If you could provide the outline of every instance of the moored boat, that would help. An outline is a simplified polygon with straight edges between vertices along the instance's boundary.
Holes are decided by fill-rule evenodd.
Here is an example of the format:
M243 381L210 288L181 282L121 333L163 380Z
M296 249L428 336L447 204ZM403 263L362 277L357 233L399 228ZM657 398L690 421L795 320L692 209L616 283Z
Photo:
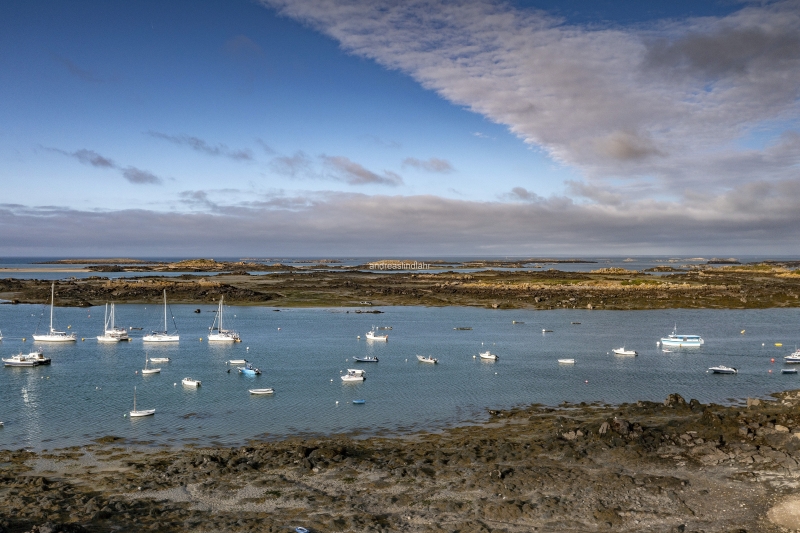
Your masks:
M373 327L374 328L370 331L366 333L366 340L381 341L388 342L388 335L379 335L375 333L375 328Z
M686 335L677 333L677 329L675 326L672 333L665 337L661 338L660 343L664 346L691 347L699 347L704 344L704 340L698 335Z
M559 359L557 360L559 364L575 364L575 359L573 358L562 358L564 359Z
M124 341L130 341L127 330L115 326L115 304L111 302L109 314L109 304L107 303L105 307L104 330L103 334L97 337L98 342L114 343Z
M51 286L50 326L48 334L33 334L32 336L35 341L40 342L74 342L78 339L75 333L69 333L62 331L55 330L53 326L54 289L54 281Z
M348 369L347 374L341 376L342 381L347 382L355 382L364 381L366 377L364 370L358 369Z
M496 355L487 350L488 351L479 353L480 358L484 360L491 360L495 361L499 359L500 358Z
M177 326L175 332L171 334L168 330L167 321L167 308L166 291L165 288L163 292L164 306L164 331L153 331L149 334L145 336L141 339L145 342L179 342L179 336L177 332ZM173 322L174 324L174 317Z
M800 350L796 350L796 351L789 355L784 357L784 362L787 363L792 364L796 364L800 363Z
M233 330L225 329L223 326L223 304L224 296L221 296L217 313L210 329L208 337L208 342L241 342L239 333Z
M720 374L737 374L738 370L735 368L722 365L717 365L719 366L711 367L707 369L713 373Z
M438 363L438 359L434 358L431 356L426 356L416 355L417 358L419 362L427 363L436 364Z
M797 374L798 372L799 371L795 368L785 368L781 370L782 375L783 374Z
M353 359L354 362L379 362L379 358L375 356L357 357L354 356Z
M182 385L189 387L198 387L201 385L201 381L188 377L186 377L182 379Z
M245 375L251 376L260 375L261 371L248 362L244 367L239 367L239 372Z
M130 417L141 417L154 415L156 409L141 410L137 410L136 405L136 388L135 386L134 397L134 406L133 410L129 412Z
M275 393L273 388L261 388L259 389L249 389L249 393L252 395L266 395Z
M42 350L37 351L26 354L21 353L7 358L2 358L4 366L17 367L30 367L42 365L47 365L51 363L51 359L44 356Z
M633 350L626 350L624 346L622 347L613 349L612 351L615 355L626 356L638 356L638 352L637 352Z
M168 357L153 357L149 358L149 361L155 363L163 363L170 362L171 359Z

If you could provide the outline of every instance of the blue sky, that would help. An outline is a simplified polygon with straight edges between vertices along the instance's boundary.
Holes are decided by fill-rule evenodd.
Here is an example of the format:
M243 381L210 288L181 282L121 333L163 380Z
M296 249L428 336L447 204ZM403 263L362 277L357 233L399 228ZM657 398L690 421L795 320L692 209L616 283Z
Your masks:
M220 2L4 2L0 8L0 255L395 255L521 255L619 253L795 253L800 185L800 4L796 2L634 2L630 1L402 2L264 0Z

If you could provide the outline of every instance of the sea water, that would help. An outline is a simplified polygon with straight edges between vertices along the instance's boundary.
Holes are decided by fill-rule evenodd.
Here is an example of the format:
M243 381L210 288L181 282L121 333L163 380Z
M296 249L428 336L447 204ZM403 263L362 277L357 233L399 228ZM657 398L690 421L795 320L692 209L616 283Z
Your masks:
M134 340L115 344L97 343L103 328L104 308L55 308L56 328L76 332L79 341L65 344L32 343L31 334L49 327L49 307L36 305L0 305L1 355L5 357L41 346L53 365L30 368L0 368L0 449L47 449L86 444L108 434L151 445L240 445L253 438L276 439L290 436L399 434L484 420L488 410L539 403L660 401L673 392L705 402L729 403L800 386L798 375L781 375L782 360L800 343L800 311L794 309L610 311L568 310L494 310L458 307L381 307L383 314L356 313L357 309L280 309L265 307L226 307L226 326L240 331L241 344L209 344L206 338L217 308L212 302L206 305L174 305L169 308L181 335L180 343L143 343L140 337L151 329L163 329L162 305L116 305L117 326L144 328L129 330ZM677 325L678 333L699 334L705 339L704 347L664 350L656 343ZM228 360L246 359L262 370L261 376L245 377ZM147 357L170 357L159 374L141 375ZM350 368L364 368L368 378L362 383L344 383L339 377ZM364 340L372 326L390 326L388 342ZM132 408L135 386L138 409L157 409L153 417L131 419L126 415ZM714 375L706 370L720 364L739 368L739 375ZM615 356L611 350L622 346L640 352L638 357ZM252 396L247 389L274 387L272 396ZM181 386L184 376L202 380L198 389ZM353 356L378 356L379 363L355 363ZM477 353L488 350L500 357L496 362L481 360ZM416 354L438 357L437 365L417 362ZM575 365L558 364L561 358L575 359Z

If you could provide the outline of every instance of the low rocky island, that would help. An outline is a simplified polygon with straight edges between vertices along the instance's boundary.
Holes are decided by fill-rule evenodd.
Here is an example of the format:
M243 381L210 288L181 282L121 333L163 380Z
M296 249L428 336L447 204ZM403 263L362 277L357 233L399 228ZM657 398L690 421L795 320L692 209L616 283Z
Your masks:
M152 449L109 436L90 446L38 453L22 450L0 452L0 531L13 533L186 531L283 532L302 526L313 532L522 532L539 531L776 532L800 528L800 497L796 493L800 467L800 391L788 391L767 400L749 400L726 406L689 401L674 393L662 403L646 402L619 405L565 404L556 408L539 406L490 412L488 421L441 431L397 437L291 439L277 442L254 442L235 448Z
M734 309L800 306L800 271L796 262L765 262L754 264L701 265L690 268L665 265L642 271L600 266L588 272L561 271L554 268L513 270L529 263L490 262L468 263L470 267L484 270L466 271L464 265L448 270L422 272L382 270L370 270L367 266L347 267L324 264L299 267L242 262L222 263L211 260L189 260L169 264L149 265L97 264L92 267L96 272L135 272L150 268L150 275L137 277L118 277L104 274L81 279L68 277L56 283L56 306L93 306L112 301L119 303L151 303L159 301L166 289L171 303L201 304L213 302L223 296L231 305L261 305L279 307L355 307L368 305L474 306L499 309L626 309L709 308ZM15 303L45 303L50 297L50 280L0 278L0 298ZM161 271L172 272L168 277L154 274Z

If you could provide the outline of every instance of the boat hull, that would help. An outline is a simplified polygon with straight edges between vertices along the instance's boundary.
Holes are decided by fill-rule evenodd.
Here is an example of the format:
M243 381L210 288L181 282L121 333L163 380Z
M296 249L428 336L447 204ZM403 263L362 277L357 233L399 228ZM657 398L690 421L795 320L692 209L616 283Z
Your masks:
M130 411L129 416L133 418L138 417L143 417L150 416L154 415L155 411L155 409L151 409L149 410L144 410Z
M179 342L179 335L170 335L154 334L150 334L152 335L147 335L142 338L143 342Z
M77 339L75 333L70 335L32 335L34 341L39 342L76 342Z

